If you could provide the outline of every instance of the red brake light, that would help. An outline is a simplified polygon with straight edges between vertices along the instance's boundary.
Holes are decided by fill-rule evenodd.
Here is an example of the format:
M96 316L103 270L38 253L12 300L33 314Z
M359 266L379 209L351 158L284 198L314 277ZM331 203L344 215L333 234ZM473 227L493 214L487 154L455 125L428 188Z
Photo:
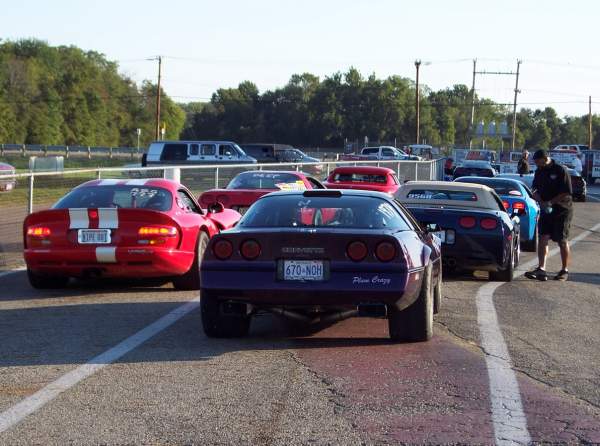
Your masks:
M368 253L368 249L366 245L362 242L358 241L354 241L348 245L347 250L347 256L352 260L356 262L361 261L366 257Z
M513 204L513 208L519 210L524 210L525 208L525 204L522 202L516 202Z
M380 242L376 248L375 254L378 259L382 262L388 262L394 259L396 255L396 249L394 245L389 242Z
M221 260L225 260L229 258L233 253L233 246L231 242L225 239L221 239L216 242L213 246L213 253L217 259Z
M29 227L27 231L27 235L32 237L41 238L49 237L51 234L51 229L47 227L38 226L34 227Z
M475 217L468 216L464 216L459 219L459 225L464 228L469 229L474 228L476 225L476 221Z
M509 202L505 200L504 202L503 200L503 205L505 209L509 209L510 208L510 204Z
M492 230L496 228L497 226L497 220L493 218L485 218L481 220L480 224L482 228L488 230Z
M178 233L177 228L172 226L143 226L138 231L138 235L144 237L150 236L175 237Z
M253 240L246 240L241 244L240 252L243 257L248 260L253 260L257 258L261 253L261 246L257 241Z
M96 210L90 210L88 214L90 219L97 219L98 217L98 211Z

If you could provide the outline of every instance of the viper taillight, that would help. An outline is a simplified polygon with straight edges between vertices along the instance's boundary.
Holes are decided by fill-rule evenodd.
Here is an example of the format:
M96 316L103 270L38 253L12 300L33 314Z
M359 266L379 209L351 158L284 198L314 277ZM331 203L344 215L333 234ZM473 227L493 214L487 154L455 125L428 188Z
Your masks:
M138 235L142 237L154 236L165 237L172 237L177 236L178 232L177 228L172 226L143 226L138 231Z
M50 228L42 226L32 226L34 227L29 227L27 230L27 235L32 237L39 238L45 238L50 236L51 232Z
M368 249L364 242L358 241L354 241L348 245L347 250L347 256L352 260L356 262L361 261L366 257L368 253Z

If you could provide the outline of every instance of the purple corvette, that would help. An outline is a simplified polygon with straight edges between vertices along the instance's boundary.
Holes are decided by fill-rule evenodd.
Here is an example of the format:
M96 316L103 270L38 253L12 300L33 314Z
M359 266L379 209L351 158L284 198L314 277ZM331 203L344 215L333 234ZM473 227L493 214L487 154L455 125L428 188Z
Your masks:
M441 271L440 241L434 233L437 227L422 229L407 210L389 195L371 191L308 190L303 192L277 192L262 197L247 212L236 227L211 238L201 265L201 312L204 330L208 337L233 337L247 335L252 316L261 312L269 312L310 324L335 321L354 316L388 317L390 339L397 341L425 341L431 338L434 313L439 310L442 280Z

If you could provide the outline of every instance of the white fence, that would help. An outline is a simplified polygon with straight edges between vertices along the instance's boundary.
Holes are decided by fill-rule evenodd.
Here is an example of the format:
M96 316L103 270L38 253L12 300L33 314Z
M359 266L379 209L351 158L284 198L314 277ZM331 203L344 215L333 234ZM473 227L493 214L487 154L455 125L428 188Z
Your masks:
M48 208L73 188L86 181L94 179L107 179L158 178L178 176L180 181L197 196L207 190L214 188L224 188L235 175L245 170L257 170L302 171L322 181L336 166L372 165L391 168L395 171L401 181L416 180L435 180L443 178L443 166L440 160L435 161L396 161L332 162L310 163L217 165L197 166L166 166L122 168L104 168L67 170L60 172L31 172L12 175L0 175L0 185L10 182L15 186L10 191L0 192L0 271L22 265L22 223L28 213Z

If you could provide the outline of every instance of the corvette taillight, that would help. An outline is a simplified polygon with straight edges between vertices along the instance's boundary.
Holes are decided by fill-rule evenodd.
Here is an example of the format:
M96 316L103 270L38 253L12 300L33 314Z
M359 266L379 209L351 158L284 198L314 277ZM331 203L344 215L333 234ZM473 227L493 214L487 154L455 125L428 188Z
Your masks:
M459 225L464 228L467 229L471 229L475 227L476 225L476 221L475 217L469 216L464 216L459 219Z
M382 242L377 245L375 252L376 257L382 262L388 262L394 259L396 255L396 250L395 246L391 243L387 242Z
M505 209L509 209L510 208L510 204L509 202L505 200L504 202L503 200L503 205Z
M257 258L261 253L261 247L259 243L255 240L246 240L241 244L240 251L241 255L247 260L253 260Z
M143 226L138 231L138 235L141 237L151 237L155 236L162 237L173 237L177 236L178 232L177 228L172 226Z
M496 228L498 223L496 219L492 218L483 218L480 223L481 227L484 229L488 230L492 230Z
M216 242L213 246L213 253L217 259L222 260L226 260L232 256L233 252L233 246L231 242L225 239L221 239Z
M521 202L516 202L514 203L513 204L513 209L514 209L518 210L520 214L525 212L525 203Z
M31 237L38 238L45 238L50 236L51 232L50 228L42 226L32 226L34 227L29 227L27 230L27 235Z
M347 246L347 256L352 260L356 262L361 261L366 257L368 253L368 249L364 242L358 241L354 241Z

